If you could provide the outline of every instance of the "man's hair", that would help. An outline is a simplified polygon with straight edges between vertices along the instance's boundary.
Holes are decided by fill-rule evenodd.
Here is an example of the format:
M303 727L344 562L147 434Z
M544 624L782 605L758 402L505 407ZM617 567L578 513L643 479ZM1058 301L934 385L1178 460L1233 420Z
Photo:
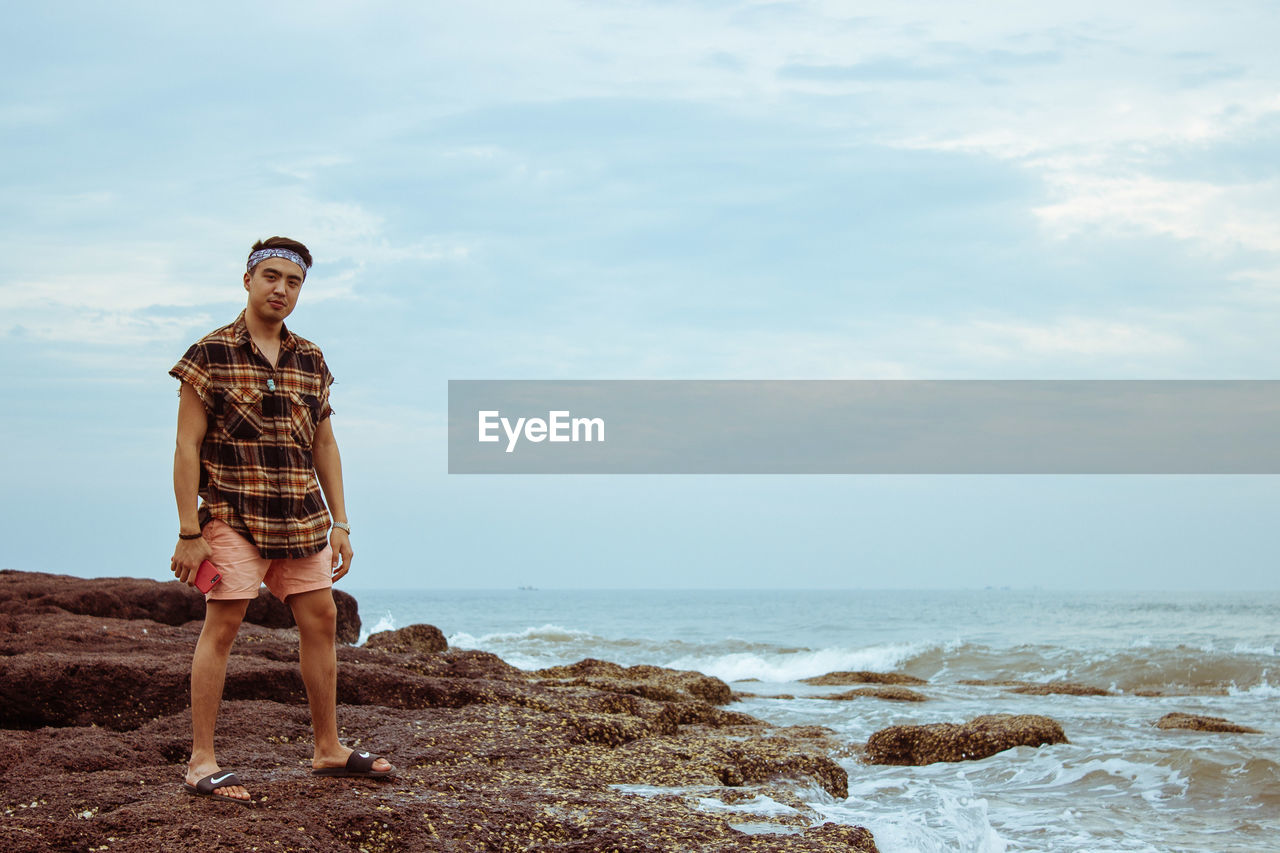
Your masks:
M253 246L250 253L263 249L277 248L290 250L300 255L305 262L308 270L313 264L312 257L305 244L295 240L278 236L274 236L265 240L258 240Z

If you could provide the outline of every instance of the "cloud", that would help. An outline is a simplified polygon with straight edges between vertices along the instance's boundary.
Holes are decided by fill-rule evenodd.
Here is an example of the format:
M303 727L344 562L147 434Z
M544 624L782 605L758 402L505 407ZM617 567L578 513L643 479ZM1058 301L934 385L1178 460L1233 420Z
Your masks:
M1144 320L1067 314L1047 317L936 317L923 313L832 318L821 326L717 328L674 324L659 331L627 325L549 325L535 329L525 327L493 328L484 333L446 330L433 335L441 353L485 354L485 360L465 366L442 364L442 371L467 378L738 379L1142 378L1190 374L1187 364L1196 351L1185 330L1203 318L1172 314ZM491 349L493 340L502 340L502 349Z
M1209 250L1223 253L1241 250L1280 253L1280 179L1233 186L1200 181L1164 180L1142 175L1127 177L1107 177L1069 171L1052 174L1047 178L1050 191L1059 200L1033 209L1035 214L1050 232L1061 238L1096 228L1110 238L1127 229L1172 236L1181 240L1192 241Z
M9 324L0 331L6 334L19 334L29 339L94 348L95 352L87 353L73 351L67 355L73 361L79 357L85 365L102 364L102 347L115 349L161 343L171 345L188 337L193 326L207 329L216 325L212 315L206 312L193 312L182 317L149 317L109 311L81 310L61 315L52 312L26 317L21 324Z
M253 239L279 233L304 235L307 242L318 249L318 267L307 279L307 302L356 299L360 278L389 264L463 262L470 258L473 246L450 239L422 236L411 242L399 243L387 238L385 219L364 204L315 198L305 188L266 186L251 196L249 219L211 209L197 217L179 215L166 222L139 219L134 230L116 239L82 242L73 230L45 234L36 243L13 231L0 240L0 251L10 262L0 282L0 334L24 334L30 340L122 348L184 339L195 329L207 331L211 315L222 316L231 305L243 304L243 260ZM78 193L33 193L24 205L41 216L119 215L122 202L115 192L97 191ZM128 203L146 208L146 202L133 196Z

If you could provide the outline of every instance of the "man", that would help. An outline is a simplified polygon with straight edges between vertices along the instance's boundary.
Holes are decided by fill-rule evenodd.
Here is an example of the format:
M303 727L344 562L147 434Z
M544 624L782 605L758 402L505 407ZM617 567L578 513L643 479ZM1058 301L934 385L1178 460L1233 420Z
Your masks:
M339 743L336 716L336 609L330 587L350 570L352 559L339 453L330 423L329 387L333 380L319 348L285 328L284 321L293 310L313 259L304 244L277 236L253 245L243 278L248 305L234 323L214 331L193 345L169 373L181 382L173 481L181 529L170 567L180 580L193 585L201 562L211 560L222 576L206 597L206 617L193 658L191 680L193 746L183 788L190 793L251 806L250 794L233 772L223 770L215 759L214 732L229 653L250 600L257 596L260 583L290 606L300 633L300 666L311 711L315 743L312 764L314 774L389 778L394 770L387 760L352 750Z

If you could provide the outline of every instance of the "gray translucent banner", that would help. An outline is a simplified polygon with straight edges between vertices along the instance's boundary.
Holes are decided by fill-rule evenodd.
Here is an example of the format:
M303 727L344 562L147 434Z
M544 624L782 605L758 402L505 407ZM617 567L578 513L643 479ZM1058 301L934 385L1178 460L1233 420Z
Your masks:
M463 474L1280 474L1280 381L560 381L450 380L449 385L449 472Z

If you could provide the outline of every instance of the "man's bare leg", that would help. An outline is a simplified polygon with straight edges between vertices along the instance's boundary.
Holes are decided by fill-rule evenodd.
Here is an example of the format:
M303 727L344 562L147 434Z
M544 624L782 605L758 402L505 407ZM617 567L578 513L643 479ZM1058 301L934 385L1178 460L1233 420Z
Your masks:
M201 778L221 771L215 757L214 736L217 716L223 692L228 656L249 602L245 600L209 600L206 606L206 617L194 654L191 673L191 697L193 744L185 782L194 786ZM241 799L249 799L249 793L243 786L214 788L214 794Z
M336 610L331 589L326 588L292 595L287 598L300 632L300 662L302 677L307 691L312 720L315 745L312 768L344 767L352 750L339 743L336 709ZM391 770L390 763L381 758L372 765L375 771Z

